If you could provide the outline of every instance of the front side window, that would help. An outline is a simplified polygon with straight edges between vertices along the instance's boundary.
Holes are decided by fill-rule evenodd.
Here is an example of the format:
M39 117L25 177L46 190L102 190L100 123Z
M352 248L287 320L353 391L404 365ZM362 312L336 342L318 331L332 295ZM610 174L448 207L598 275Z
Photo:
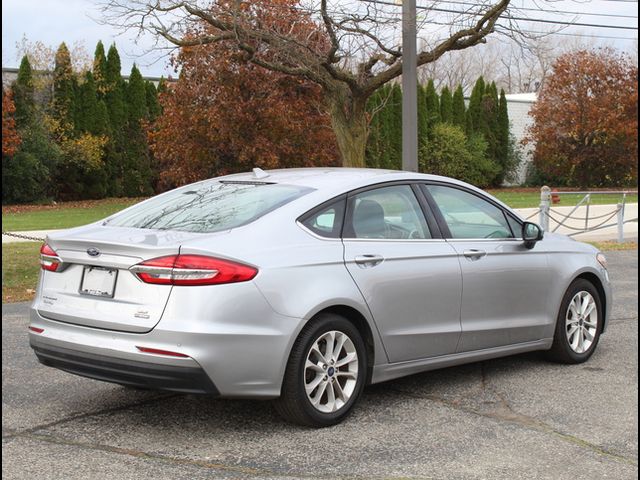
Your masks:
M226 230L245 225L311 191L311 188L290 185L248 182L229 182L212 180L191 185L174 190L132 207L108 219L106 225L146 229L171 230L199 233L211 233Z
M424 215L410 186L406 185L397 185L370 190L357 194L349 199L349 220L345 226L345 238L376 239L427 239L432 238L426 223Z
M433 198L451 232L452 238L459 239L470 239L513 238L512 231L502 210L496 206L474 194L455 188L438 185L427 185L427 189Z

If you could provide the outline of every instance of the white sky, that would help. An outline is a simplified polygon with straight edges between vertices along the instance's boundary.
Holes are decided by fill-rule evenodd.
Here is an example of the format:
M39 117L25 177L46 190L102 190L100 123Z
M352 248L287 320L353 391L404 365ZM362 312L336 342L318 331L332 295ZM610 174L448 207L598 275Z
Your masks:
M77 42L83 43L92 56L97 40L102 40L106 47L115 41L121 57L124 74L128 74L135 60L144 75L153 76L168 75L172 70L167 66L166 55L159 52L147 53L154 40L148 37L135 40L135 32L121 33L108 26L100 25L91 18L99 18L100 14L95 0L2 0L2 67L17 67L20 59L16 57L16 44L25 36L31 42L40 41L55 48L63 41L70 46ZM637 55L637 25L638 1L595 0L585 1L560 0L546 3L534 0L514 0L513 4L529 8L545 7L559 10L589 13L635 16L636 18L621 18L587 15L562 15L528 11L525 13L531 17L596 24L617 25L634 27L636 30L620 30L586 27L568 27L563 33L578 33L582 35L593 35L636 38L636 40L606 39L593 39L593 43L610 45ZM532 30L549 30L549 25L531 23L526 27ZM443 2L437 6L444 8L461 9L460 4ZM559 42L575 38L567 36L557 36ZM456 0L470 2L474 0ZM425 3L418 0L418 4Z

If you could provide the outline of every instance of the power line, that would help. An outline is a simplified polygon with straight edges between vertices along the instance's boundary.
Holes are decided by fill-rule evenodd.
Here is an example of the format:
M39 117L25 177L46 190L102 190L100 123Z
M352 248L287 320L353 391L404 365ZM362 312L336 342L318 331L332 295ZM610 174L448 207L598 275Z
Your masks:
M547 13L554 14L563 14L572 15L604 17L625 18L638 19L637 15L609 14L604 13L584 12L560 10L545 10L540 8L536 8L516 7L517 10L522 11L530 11ZM460 1L450 0L442 0L441 3L465 5L468 6L477 6L477 3L473 3Z
M614 25L593 24L577 22L571 22L534 18L520 17L509 15L505 15L500 18L518 21L522 21L569 26L578 26L596 28L632 30L637 31L637 27ZM480 12L463 11L433 7L418 6L417 9L420 10L434 11L448 13L453 13L461 15L479 16L483 16L484 14ZM382 0L360 0L364 2L392 6L398 6L394 3ZM624 0L615 0L619 2Z

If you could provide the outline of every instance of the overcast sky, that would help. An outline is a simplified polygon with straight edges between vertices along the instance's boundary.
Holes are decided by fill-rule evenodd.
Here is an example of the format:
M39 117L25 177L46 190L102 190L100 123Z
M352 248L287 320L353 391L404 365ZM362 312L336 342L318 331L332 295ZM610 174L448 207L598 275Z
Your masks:
M19 63L16 53L16 45L24 36L31 42L40 41L55 48L63 41L70 45L78 42L84 44L91 56L99 39L107 46L115 41L120 53L124 73L128 73L135 60L144 75L153 76L166 75L172 71L167 67L166 56L158 53L146 53L152 44L152 38L136 39L133 32L121 33L108 26L101 25L92 19L101 17L95 0L2 0L2 67L16 67ZM527 11L528 16L565 21L575 21L583 23L628 26L636 28L636 30L625 30L588 27L568 27L563 33L633 38L637 39L637 1L619 0L565 1L544 2L533 0L514 0L512 4L533 8L542 5L562 11L576 11L592 14L624 15L636 18L623 18L588 15L561 15ZM604 43L637 54L637 41L614 38L594 38L594 42ZM547 25L532 23L530 29L548 29ZM556 37L561 41L574 37L564 35ZM455 8L459 0L451 3L447 8Z

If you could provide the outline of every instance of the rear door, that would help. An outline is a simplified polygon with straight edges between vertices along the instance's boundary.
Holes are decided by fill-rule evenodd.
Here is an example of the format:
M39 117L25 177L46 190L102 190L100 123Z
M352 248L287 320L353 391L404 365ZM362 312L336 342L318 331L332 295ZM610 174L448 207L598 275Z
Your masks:
M51 235L48 239L48 244L63 262L61 271L42 271L36 303L37 310L43 317L68 323L113 330L142 333L150 331L160 320L172 287L168 285L153 285L142 282L127 269L145 260L161 256L177 254L182 240L193 235L179 232L164 232L103 226L92 226Z
M423 187L450 245L456 250L462 270L463 280L461 317L462 331L459 351L469 351L509 345L542 339L549 323L545 313L547 309L541 303L547 298L551 284L551 271L548 267L546 253L540 249L527 249L519 235L520 223L506 211L489 199L475 192L457 186L445 184L431 184Z
M427 207L416 186L405 184L397 184L374 187L349 194L343 236L345 265L364 297L380 332L390 361L398 362L452 353L456 351L461 329L459 316L460 312L462 277L455 250L445 241L440 238L437 226Z

